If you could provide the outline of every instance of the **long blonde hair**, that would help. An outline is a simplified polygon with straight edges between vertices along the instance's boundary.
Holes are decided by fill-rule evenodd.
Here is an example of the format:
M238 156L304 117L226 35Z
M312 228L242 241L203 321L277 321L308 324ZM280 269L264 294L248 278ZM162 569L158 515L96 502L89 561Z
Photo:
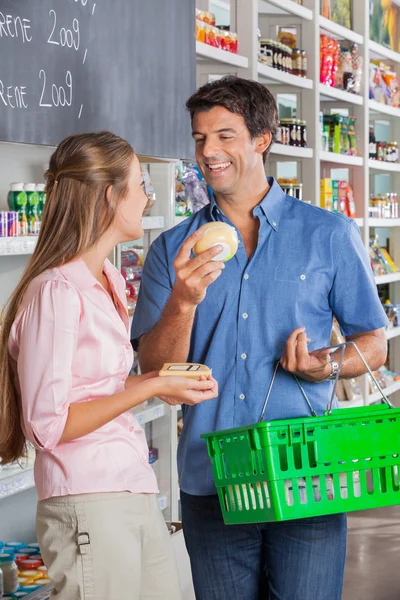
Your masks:
M41 229L35 250L21 280L8 302L0 320L0 456L2 464L16 461L24 454L25 440L20 421L20 400L8 351L8 343L11 329L22 300L32 280L48 269L60 266L74 259L92 247L114 222L117 206L127 193L129 173L135 153L127 141L109 132L100 132L74 135L64 138L51 157L48 170L45 174L47 199L44 208ZM112 186L111 198L105 197L108 186Z

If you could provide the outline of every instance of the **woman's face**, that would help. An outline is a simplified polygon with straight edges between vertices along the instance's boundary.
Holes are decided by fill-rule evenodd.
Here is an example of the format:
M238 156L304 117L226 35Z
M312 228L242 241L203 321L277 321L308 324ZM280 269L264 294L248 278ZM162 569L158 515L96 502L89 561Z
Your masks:
M148 200L143 188L143 180L139 162L136 156L134 156L130 170L128 181L128 189L126 197L120 202L117 211L115 221L115 228L119 235L121 242L135 240L141 238L144 234L142 226L142 215Z

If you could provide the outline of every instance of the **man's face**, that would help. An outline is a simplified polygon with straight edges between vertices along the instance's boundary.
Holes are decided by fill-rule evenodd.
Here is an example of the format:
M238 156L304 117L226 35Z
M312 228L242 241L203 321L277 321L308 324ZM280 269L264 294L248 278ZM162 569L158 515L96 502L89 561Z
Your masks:
M262 161L262 151L260 151L260 138L252 140L243 117L232 112L221 106L217 106L207 111L198 111L194 114L192 126L192 133L196 146L196 158L201 172L210 187L216 192L229 194L234 192L241 183L250 177L252 170Z

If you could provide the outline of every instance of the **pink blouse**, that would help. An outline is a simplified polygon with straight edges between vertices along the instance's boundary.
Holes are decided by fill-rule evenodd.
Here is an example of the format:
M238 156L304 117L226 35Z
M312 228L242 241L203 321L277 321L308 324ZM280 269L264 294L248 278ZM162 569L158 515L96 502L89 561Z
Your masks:
M30 284L10 333L9 350L19 385L22 409L21 424L26 437L36 447L35 478L39 499L75 494L126 491L137 493L156 493L158 489L154 472L148 461L148 449L144 432L133 413L128 411L96 431L79 439L59 444L66 422L70 404L89 401L123 391L133 360L133 353L129 338L129 319L127 311L124 281L118 270L107 260L104 265L104 272L109 282L116 307L108 293L95 278L83 260L79 259L63 266L45 272Z

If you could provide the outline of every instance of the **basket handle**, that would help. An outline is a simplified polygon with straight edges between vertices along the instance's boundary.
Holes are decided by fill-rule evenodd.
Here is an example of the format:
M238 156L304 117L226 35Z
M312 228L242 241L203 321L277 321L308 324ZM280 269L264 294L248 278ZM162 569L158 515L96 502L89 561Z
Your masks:
M340 373L344 358L344 354L346 346L351 345L356 349L356 351L378 389L384 401L390 408L394 408L394 406L385 395L380 385L358 348L355 342L351 341L346 341L346 342L336 345L323 348L324 350L329 349L333 351L341 350L339 363L329 404L327 408L328 414L332 414L332 408ZM262 422L263 421L268 401L270 397L275 380L280 364L280 360L278 360L275 366L274 371L262 409L258 422ZM317 415L310 402L305 391L296 375L292 374L310 410L312 416L317 416Z

